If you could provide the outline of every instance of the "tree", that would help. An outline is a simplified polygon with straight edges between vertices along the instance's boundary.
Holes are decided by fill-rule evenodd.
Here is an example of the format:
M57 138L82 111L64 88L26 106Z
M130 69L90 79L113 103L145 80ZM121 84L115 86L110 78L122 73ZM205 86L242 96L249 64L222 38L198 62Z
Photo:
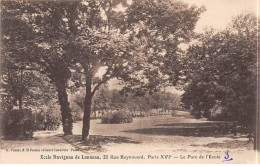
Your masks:
M255 15L246 13L235 17L232 24L226 30L216 33L212 30L208 31L200 36L197 43L191 46L188 51L186 59L187 61L186 81L188 84L185 88L185 93L183 94L182 101L186 107L199 117L203 116L210 117L210 111L214 106L218 105L223 108L223 119L230 121L234 120L251 130L255 129L256 94L256 71L257 29L257 19Z
M178 64L176 53L178 49L178 45L184 41L188 41L199 15L204 10L194 7L188 8L187 4L175 3L168 1L163 2L139 1L133 1L131 5L126 10L126 15L118 14L119 17L110 17L108 11L106 14L108 19L102 22L102 18L99 11L102 10L101 6L105 9L111 7L109 2L114 1L108 1L101 5L100 2L88 2L88 5L91 5L91 10L86 19L89 20L88 24L83 26L85 28L76 33L81 35L74 40L74 44L69 46L74 54L79 56L78 61L84 70L86 93L84 115L83 122L82 139L85 140L89 134L89 127L92 98L98 88L110 79L115 77L124 81L125 86L125 90L136 90L137 94L149 90L153 91L165 82L167 77L162 74L160 67L164 65L166 70L170 63ZM102 67L107 67L106 71L101 80L94 80L95 73ZM178 74L170 76L174 79ZM172 75L175 71L171 71ZM178 22L175 20L181 20ZM164 23L162 26L162 20ZM159 62L165 60L161 63Z
M22 70L36 70L48 76L55 85L58 93L59 102L61 106L64 135L72 134L72 119L66 89L66 82L70 77L69 60L62 56L60 44L62 41L56 36L60 35L64 35L64 31L60 28L62 24L57 17L62 17L62 15L57 15L65 11L63 5L59 3L38 2L12 1L4 1L2 4L2 25L1 29L2 31L3 53L4 58L12 63L15 63L18 68Z

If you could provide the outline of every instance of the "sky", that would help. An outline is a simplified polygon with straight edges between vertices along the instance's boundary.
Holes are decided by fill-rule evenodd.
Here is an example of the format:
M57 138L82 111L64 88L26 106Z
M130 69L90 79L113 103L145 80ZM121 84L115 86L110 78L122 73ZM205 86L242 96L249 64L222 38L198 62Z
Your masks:
M202 14L200 19L197 23L195 30L195 32L201 33L206 26L215 28L220 30L225 28L227 25L231 23L233 17L238 15L244 12L248 11L252 12L256 14L257 12L257 0L180 0L191 5L201 6L203 5L205 6L207 10Z
M205 6L206 10L203 14L202 13L199 20L197 23L194 31L198 33L202 33L204 28L209 27L211 27L215 29L222 30L230 24L232 20L232 18L244 12L252 12L256 14L257 14L257 0L180 0L190 5L203 6L201 5ZM111 89L115 89L115 88L119 89L122 87L118 85L118 80L114 79L109 82L109 86ZM176 90L174 87L170 87L166 90L173 93L183 94L183 91Z

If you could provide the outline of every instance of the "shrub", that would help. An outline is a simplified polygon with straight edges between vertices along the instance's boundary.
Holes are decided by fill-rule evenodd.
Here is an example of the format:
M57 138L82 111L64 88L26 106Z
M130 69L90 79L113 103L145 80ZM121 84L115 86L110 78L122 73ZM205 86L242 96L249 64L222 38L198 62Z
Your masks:
M113 122L112 121L114 113L110 112L107 112L106 114L101 117L101 123L105 124L109 124Z
M47 104L49 105L47 106L45 106L43 110L36 114L36 129L39 130L57 130L61 123L61 119L60 108L58 104L51 102Z
M3 134L6 139L16 139L20 140L25 139L31 139L33 136L33 132L35 131L34 117L31 111L27 109L25 109L21 111L19 110L13 110L4 113L2 118L3 124Z
M114 124L127 123L131 123L133 120L132 116L129 112L121 111L117 111L115 112L109 112L104 115L101 119L101 123L106 124Z
M202 117L202 112L201 111L191 110L189 111L191 115L192 115L197 119L201 119Z
M174 111L173 112L172 110L171 115L173 118L176 114L176 112Z
M50 111L41 111L41 112L37 114L37 119L36 124L37 124L36 126L37 130L57 130L60 124L61 123L60 118L59 116L55 115Z
M73 122L79 121L83 120L82 114L83 112L81 108L74 102L72 102L70 106L71 107L72 115Z

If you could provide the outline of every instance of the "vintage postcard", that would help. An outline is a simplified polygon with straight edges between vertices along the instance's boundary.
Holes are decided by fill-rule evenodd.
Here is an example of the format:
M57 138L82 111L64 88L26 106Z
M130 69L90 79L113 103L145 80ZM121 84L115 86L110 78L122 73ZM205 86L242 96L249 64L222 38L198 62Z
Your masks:
M130 164L259 164L259 52L259 0L64 0L1 0L1 21L0 98L0 164Z

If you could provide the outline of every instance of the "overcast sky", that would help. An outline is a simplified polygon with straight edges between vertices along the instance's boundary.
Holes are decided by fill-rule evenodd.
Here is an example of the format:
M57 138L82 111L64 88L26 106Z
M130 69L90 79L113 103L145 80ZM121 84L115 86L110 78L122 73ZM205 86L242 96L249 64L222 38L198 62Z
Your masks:
M207 27L211 27L219 30L223 29L228 26L227 25L231 23L233 17L244 12L252 12L257 13L257 0L180 0L182 1L189 4L190 5L202 6L203 4L206 8L206 10L202 15L201 13L200 19L197 23L195 30L195 32L202 33L204 28ZM114 79L109 82L109 87L112 88L119 88L121 87L117 85L118 81ZM173 88L167 88L167 90L173 93L177 93L180 94L183 92L177 90Z
M191 5L193 4L197 6L201 6L203 5L206 7L207 11L206 11L202 14L200 19L197 24L196 27L195 31L198 32L203 32L203 28L207 26L209 26L218 29L223 29L230 23L231 23L233 17L244 12L248 12L246 11L254 12L256 15L257 9L257 0L181 0Z

